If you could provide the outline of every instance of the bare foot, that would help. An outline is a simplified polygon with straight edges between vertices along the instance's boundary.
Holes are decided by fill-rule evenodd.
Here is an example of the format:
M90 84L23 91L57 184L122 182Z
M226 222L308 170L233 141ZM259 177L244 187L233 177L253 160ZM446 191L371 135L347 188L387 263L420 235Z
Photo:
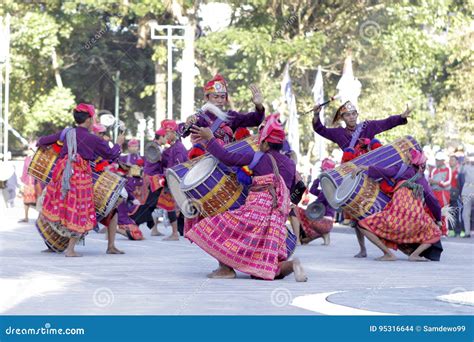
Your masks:
M297 246L300 246L302 244L300 240L298 239L296 243Z
M55 253L55 251L49 248L46 249L41 251L41 253Z
M375 260L380 261L394 261L398 259L394 256L396 255L390 254L384 254L383 256L376 258L375 259Z
M120 250L115 247L112 247L107 249L106 254L124 254L126 253Z
M357 254L353 256L356 258L363 258L367 257L367 254L365 250L363 251L361 251Z
M296 282L305 282L309 279L308 278L305 273L300 261L297 257L293 261L293 267L294 275Z
M29 220L25 218L20 220L19 219L18 223L28 223L29 221Z
M73 251L74 252L69 252L65 253L65 257L82 257L82 254L77 253Z
M420 262L427 262L430 260L424 257L418 256L414 256L410 255L408 259L409 261Z
M236 278L236 274L234 270L231 268L219 268L206 276L209 278L214 279L232 279Z
M162 241L179 241L179 235L175 234L171 234L171 235L162 239Z

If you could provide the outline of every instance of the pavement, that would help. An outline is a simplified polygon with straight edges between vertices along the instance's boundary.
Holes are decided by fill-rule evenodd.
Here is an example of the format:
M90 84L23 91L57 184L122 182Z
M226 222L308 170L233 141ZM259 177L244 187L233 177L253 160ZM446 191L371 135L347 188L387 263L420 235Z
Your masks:
M41 253L45 246L34 225L35 210L31 210L30 224L17 223L23 213L22 207L0 210L0 286L3 290L0 299L0 314L13 315L368 315L472 315L474 311L474 249L473 239L442 239L444 251L440 262L410 263L405 255L397 252L398 260L394 262L380 262L373 259L382 254L367 241L368 258L358 259L352 257L358 250L355 234L348 227L336 226L331 234L331 246L322 246L320 240L298 247L295 254L302 262L309 279L307 283L296 283L292 276L276 281L253 280L247 275L240 273L233 280L214 280L206 278L206 274L215 268L218 263L199 248L183 238L178 242L164 242L161 237L151 237L147 228L143 230L146 240L133 242L121 236L117 237L117 246L125 251L126 255L107 255L105 235L92 232L86 238L85 246L78 246L77 251L84 254L83 258L66 258L61 254ZM162 231L169 232L165 227L159 226Z

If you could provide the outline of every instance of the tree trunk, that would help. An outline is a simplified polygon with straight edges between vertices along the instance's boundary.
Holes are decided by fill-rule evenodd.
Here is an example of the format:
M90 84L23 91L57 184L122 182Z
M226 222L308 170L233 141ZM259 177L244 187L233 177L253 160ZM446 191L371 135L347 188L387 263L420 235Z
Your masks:
M57 86L61 88L63 87L63 85L61 77L59 70L59 65L55 48L53 48L52 51L51 55L52 59L52 65L55 78Z

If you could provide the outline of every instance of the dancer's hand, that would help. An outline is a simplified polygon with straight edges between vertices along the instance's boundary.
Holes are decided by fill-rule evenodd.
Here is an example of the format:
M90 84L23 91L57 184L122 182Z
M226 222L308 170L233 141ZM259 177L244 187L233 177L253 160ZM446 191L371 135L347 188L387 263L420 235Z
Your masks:
M249 87L252 93L252 101L255 105L258 110L264 109L263 108L263 96L259 88L254 84L253 84Z
M186 125L189 126L190 126L196 123L197 122L197 118L196 115L192 115L188 117L186 121Z
M315 105L313 108L313 112L316 117L317 114L318 116L320 112L322 108L322 106L320 105Z
M194 126L191 128L191 132L200 136L201 139L206 140L210 140L213 136L213 134L210 128L206 127L200 127Z
M412 111L413 110L409 108L408 104L407 103L407 107L406 109L401 115L402 118L408 118L410 115Z
M116 143L121 146L124 144L125 140L125 135L126 134L122 133L118 135Z

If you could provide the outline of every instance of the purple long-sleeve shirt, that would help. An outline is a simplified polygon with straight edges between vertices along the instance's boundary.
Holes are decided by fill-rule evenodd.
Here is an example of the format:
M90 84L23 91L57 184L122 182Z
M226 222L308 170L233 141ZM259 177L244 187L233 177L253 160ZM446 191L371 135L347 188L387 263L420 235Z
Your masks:
M238 113L240 112L230 110L227 112L229 117L226 123L233 131L240 127L256 127L260 125L263 121L265 116L265 109L263 106L263 110L260 111L256 110L255 112L243 113ZM202 116L198 116L197 120L195 125L201 127L210 127L217 118L212 112L206 111L204 114L213 122L209 122L206 118ZM188 132L182 136L184 137L188 136L191 132ZM185 124L180 124L181 127Z
M314 131L323 137L337 144L342 150L349 147L354 131L347 128L337 127L339 128L328 128L322 124L318 115L317 114L313 120L313 127ZM364 138L373 139L375 135L393 128L397 126L406 124L408 119L400 117L402 115L394 115L382 120L370 120L362 122L363 127L361 132L359 138Z
M388 181L388 182L395 181L395 183L400 181L409 179L415 175L417 171L411 165L402 173L395 180L395 178L399 172L401 166L398 165L390 167L386 168L375 166L370 166L368 169L368 176L373 179L378 180L382 179ZM441 208L437 200L434 195L432 190L425 177L423 175L417 179L415 183L420 184L423 188L423 192L425 203L435 218L436 221L441 221Z
M185 147L179 139L172 145L163 151L161 161L162 165L164 171L165 170L188 160L188 152Z
M273 168L270 156L271 154L275 160L280 174L284 180L287 187L290 191L295 182L296 165L293 160L278 151L270 150L264 154L253 169L254 176L260 176L273 173ZM228 166L245 166L251 164L254 156L255 152L240 153L236 152L230 152L226 150L219 144L215 138L212 138L207 145L207 151L224 164Z
M335 213L335 211L329 204L323 192L319 187L320 182L319 178L316 178L311 187L309 191L309 192L317 197L316 203L317 201L325 206L325 212L324 216L329 216L333 217Z
M108 142L97 136L91 133L84 127L76 127L77 152L83 159L93 161L97 159L97 157L101 157L106 160L115 160L120 156L121 150L120 145L116 144L110 149ZM51 145L59 140L60 140L62 130L51 135L40 137L37 143L37 146L44 147ZM68 148L66 139L64 139L64 143L59 155L59 159L68 154Z

